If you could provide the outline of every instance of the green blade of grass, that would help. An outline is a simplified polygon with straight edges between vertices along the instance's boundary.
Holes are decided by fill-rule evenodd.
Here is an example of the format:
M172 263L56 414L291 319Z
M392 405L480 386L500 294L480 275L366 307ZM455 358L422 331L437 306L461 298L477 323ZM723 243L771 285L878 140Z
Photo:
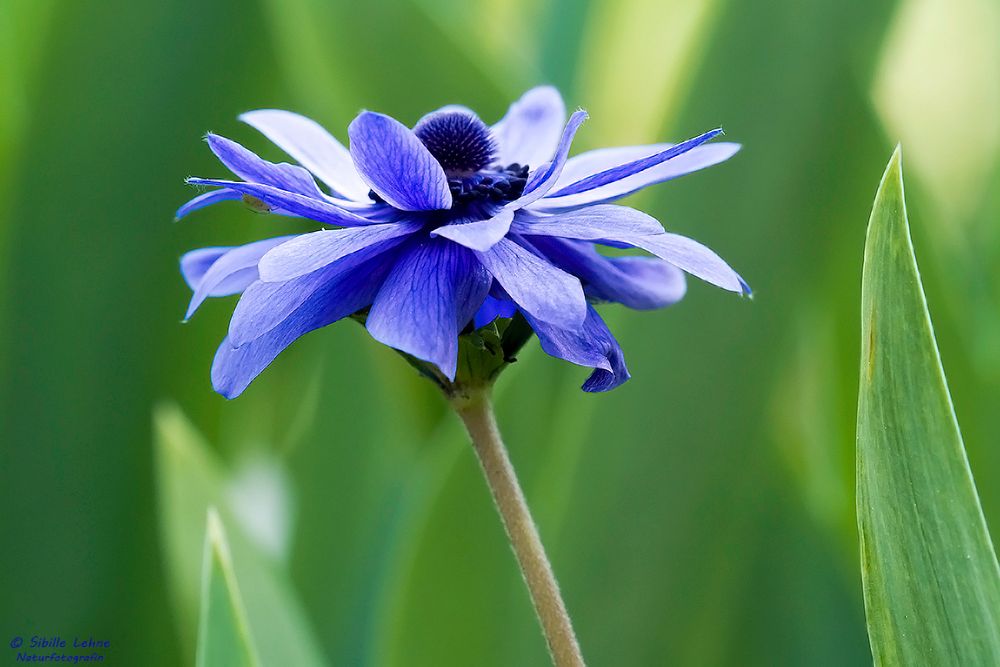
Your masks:
M865 605L872 652L877 665L1000 665L1000 572L978 498L945 379L913 251L905 209L900 150L896 148L877 193L867 233L862 286L862 349L857 434L857 506Z
M160 519L166 570L177 613L183 643L189 646L199 601L198 558L204 518L210 507L215 509L228 528L228 545L234 557L230 560L237 579L244 582L243 597L249 626L254 629L254 643L264 664L318 667L326 663L296 590L285 571L258 549L237 521L226 489L229 473L201 435L176 406L168 404L159 407L155 413L156 449ZM204 594L202 590L201 607L204 618Z
M256 667L260 665L246 616L222 522L215 508L210 508L208 512L203 565L199 633L196 660L196 667L219 667L223 665L238 667Z

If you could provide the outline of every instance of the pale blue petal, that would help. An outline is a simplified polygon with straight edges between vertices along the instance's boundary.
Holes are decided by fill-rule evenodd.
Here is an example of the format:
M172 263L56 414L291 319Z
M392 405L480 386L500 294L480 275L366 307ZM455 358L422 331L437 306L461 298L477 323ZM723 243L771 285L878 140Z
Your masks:
M369 188L356 171L349 151L325 129L313 120L292 112L273 109L262 109L242 114L239 118L255 128L330 187L336 194L350 200L366 202Z
M659 235L644 237L630 240L622 238L623 242L631 244L667 261L681 269L713 285L748 296L752 293L748 284L723 260L712 250L692 239L676 234L667 233Z
M507 234L514 216L514 212L510 210L503 210L492 218L470 222L456 221L433 230L430 236L440 236L451 240L473 250L482 251L488 250Z
M555 154L550 161L541 165L530 174L523 193L518 199L506 205L506 209L513 210L520 209L545 196L552 188L558 179L567 158L574 137L577 130L587 117L586 111L577 111L570 118L562 134Z
M504 166L514 163L536 167L550 161L559 143L561 133L566 117L566 107L558 90L551 86L539 86L528 91L517 101L511 105L506 115L492 128L498 149L498 162Z
M658 143L645 145L623 146L596 149L583 152L568 158L554 189L557 190L609 169L655 155L673 147L672 143Z
M721 142L698 146L683 154L634 174L579 193L565 195L551 194L535 203L531 208L546 212L552 212L613 201L638 191L648 186L670 180L719 163L728 159L740 149L738 144ZM657 145L602 149L587 152L569 159L554 189L569 188L576 182L588 178L613 167L659 153L670 148L669 143Z
M175 220L179 220L191 213L202 208L212 205L221 201L236 200L242 197L242 193L223 188L200 194L190 200L179 208L175 214Z
M477 253L486 268L499 284L520 308L537 319L561 327L569 328L580 325L586 317L586 301L580 281L573 276L559 269L509 238L504 238L486 252Z
M681 155L722 133L722 129L715 129L647 157L641 158L625 164L612 167L582 179L568 186L563 187L552 193L552 197L556 197L589 191L636 174Z
M380 262L392 264L395 254L387 252L399 244L393 240L369 246L316 271L285 282L268 282L256 281L244 291L233 313L229 327L229 340L232 347L239 347L260 337L279 325L315 293L331 281L337 281L350 272L358 271L360 266L380 254Z
M353 253L372 245L393 240L400 242L407 236L422 228L422 223L412 221L334 230L325 230L301 235L267 253L262 259L259 267L261 280L265 282L284 282L311 273Z
M245 181L271 186L283 190L318 199L323 196L310 173L302 167L285 163L276 164L264 160L238 143L221 136L209 133L205 138L212 151L228 169Z
M273 360L279 353L304 334L332 323L367 307L371 302L387 272L389 266L377 258L355 271L345 272L336 279L326 281L321 288L315 291L282 322L263 335L235 349L227 337L220 346L214 359L211 374L213 386L217 392L230 399L240 395L246 388Z
M197 178L190 178L186 181L191 184L225 187L257 198L274 209L290 215L299 216L326 224L349 227L372 225L373 221L328 202L326 198L320 199L309 197L268 185L247 182Z
M599 205L550 216L533 216L522 214L512 223L511 232L521 234L551 236L630 246L642 249L705 281L728 290L750 295L749 287L739 275L714 252L694 240L675 234L663 232L662 227L655 219L641 212L623 206Z
M519 212L511 227L512 233L552 236L588 240L610 239L615 240L622 235L635 236L646 236L666 233L664 229L655 218L635 209L617 205L596 205L583 209L551 215L540 215L525 211Z
M263 255L273 248L293 238L292 235L261 240L238 247L224 249L204 272L196 282L197 274L211 255L222 249L216 248L193 251L196 255L188 254L188 270L184 269L185 259L182 258L182 271L190 284L196 284L185 318L189 319L206 298L213 296L221 296L240 292L258 278L257 265Z
M542 252L556 265L579 278L589 299L621 303L628 307L642 310L662 308L673 304L682 299L686 291L686 282L683 271L669 263L658 258L646 257L609 257L599 254L591 242L537 236L528 238L536 248Z
M224 254L233 248L231 247L207 247L190 251L184 254L180 261L180 267L183 278L191 290L196 290L208 269Z

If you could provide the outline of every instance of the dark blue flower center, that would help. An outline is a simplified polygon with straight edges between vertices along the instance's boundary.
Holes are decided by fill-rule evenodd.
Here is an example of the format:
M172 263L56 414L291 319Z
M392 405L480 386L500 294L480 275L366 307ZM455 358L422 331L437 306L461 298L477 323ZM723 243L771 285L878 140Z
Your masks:
M488 127L477 117L471 113L459 111L444 111L431 114L422 119L414 128L414 133L438 161L449 177L473 174L488 166L493 160L496 147Z
M529 172L529 166L514 163L504 167L497 166L462 177L449 177L448 182L454 205L444 218L449 219L457 217L488 218L495 214L503 205L520 197L524 190ZM370 190L368 195L371 200L378 203L385 202L374 190Z
M525 187L529 169L528 165L520 165L515 163L504 167L499 167L493 170L483 171L462 178L449 178L449 185L455 205L467 204L475 202L494 202L500 204L519 198Z

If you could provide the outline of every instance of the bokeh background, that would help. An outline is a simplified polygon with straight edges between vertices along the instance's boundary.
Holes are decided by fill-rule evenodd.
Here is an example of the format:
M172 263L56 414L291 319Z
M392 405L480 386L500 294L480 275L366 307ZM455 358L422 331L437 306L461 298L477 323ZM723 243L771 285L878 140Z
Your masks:
M176 269L179 255L194 246L234 244L309 227L225 203L172 225L172 211L192 194L183 177L224 173L200 138L211 129L278 160L281 155L235 116L254 107L286 107L317 118L338 136L361 107L385 111L409 123L446 102L468 104L492 122L530 85L552 83L591 114L575 148L684 139L721 124L745 149L725 165L653 188L638 201L671 229L701 240L722 254L756 289L752 303L692 281L685 301L655 314L603 308L625 351L634 379L606 396L579 392L586 371L546 357L533 342L498 384L498 416L592 665L845 665L870 663L862 607L853 504L853 440L858 359L860 271L865 228L875 188L896 141L903 141L911 223L947 372L989 522L1000 524L1000 66L1000 7L991 0L903 0L899 2L652 0L461 1L177 0L171 2L0 0L0 633L7 662L7 635L91 635L113 641L107 664L175 665L193 662L205 504L220 505L257 641L302 665L307 654L334 665L544 665L544 644L473 456L434 388L348 321L301 339L236 402L227 402L210 391L209 367L233 304L214 300L188 325L180 322L188 295Z

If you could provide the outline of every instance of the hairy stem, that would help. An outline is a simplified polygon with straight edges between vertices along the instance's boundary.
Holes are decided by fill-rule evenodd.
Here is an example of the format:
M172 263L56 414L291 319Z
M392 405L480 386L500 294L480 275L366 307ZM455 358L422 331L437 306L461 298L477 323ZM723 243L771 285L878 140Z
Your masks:
M469 434L530 594L533 605L540 622L555 667L584 667L584 661L554 575L515 473L500 435L487 389L452 402Z

